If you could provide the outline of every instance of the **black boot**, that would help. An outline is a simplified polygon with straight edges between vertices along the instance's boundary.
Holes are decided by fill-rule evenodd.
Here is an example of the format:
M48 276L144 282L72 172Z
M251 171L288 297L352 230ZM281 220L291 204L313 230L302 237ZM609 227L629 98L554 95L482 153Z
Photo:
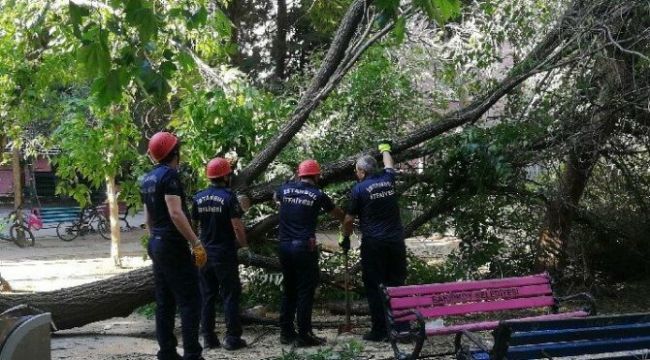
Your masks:
M296 332L294 331L281 331L280 338L280 343L284 345L292 345L298 336Z
M203 335L203 347L207 349L212 349L219 348L220 346L220 342L218 338L215 334L206 334L208 335Z
M310 333L302 334L298 335L298 336L295 341L295 346L298 347L304 347L319 346L323 345L327 342L324 338L317 337L312 333L314 332L308 332Z
M226 339L225 337L223 344L223 348L229 351L239 350L237 349L245 348L247 345L246 341L240 338L236 337L227 337Z
M387 336L386 331L382 331L372 330L371 331L363 335L363 340L374 342L382 342L387 341Z

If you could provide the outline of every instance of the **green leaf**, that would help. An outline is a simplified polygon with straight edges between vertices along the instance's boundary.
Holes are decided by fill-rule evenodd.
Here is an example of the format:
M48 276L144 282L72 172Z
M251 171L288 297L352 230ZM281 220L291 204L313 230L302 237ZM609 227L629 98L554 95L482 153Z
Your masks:
M200 27L206 23L208 16L208 11L204 8L206 7L201 6L197 12L191 15L188 21L187 25L189 29L196 29Z
M395 38L398 44L403 42L405 38L406 32L406 22L404 17L401 17L396 20L395 25L394 32Z
M161 63L160 67L160 71L163 75L167 79L171 78L173 74L177 69L176 65L173 62L169 61L165 61Z
M460 0L414 0L413 3L416 7L420 8L429 18L434 19L441 25L460 14L461 7Z
M82 20L82 18L89 15L89 11L88 8L80 6L72 2L69 2L69 9L68 7L69 12L70 22L73 27L73 33L77 38L81 38L81 34L80 27Z
M96 97L98 105L105 107L112 103L120 100L123 94L122 89L128 80L128 74L122 69L116 69L109 72L107 76L97 78L93 83L92 90Z
M141 0L128 0L125 8L126 16L125 18L128 23L134 26L138 29L140 40L141 42L145 43L157 35L159 24L158 20L152 8L146 4Z
M382 10L383 12L391 17L392 17L396 16L400 1L398 0L376 0L375 3L378 9Z
M164 98L171 90L171 88L166 78L159 72L154 71L151 66L149 62L145 60L142 64L138 73L138 80L143 89L150 95L160 99Z
M96 75L104 75L109 72L111 65L111 59L108 47L105 42L98 38L97 40L81 46L77 52L77 58L79 62L83 64L87 76L92 77Z
M233 25L229 18L217 7L214 12L214 24L216 29L220 35L226 38L230 37Z

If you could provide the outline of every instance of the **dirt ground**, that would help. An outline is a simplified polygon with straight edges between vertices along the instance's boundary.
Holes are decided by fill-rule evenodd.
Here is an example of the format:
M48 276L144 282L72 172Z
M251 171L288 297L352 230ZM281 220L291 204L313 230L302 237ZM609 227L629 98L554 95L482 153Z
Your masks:
M144 266L150 265L150 261L143 258L144 250L139 242L145 231L137 229L122 233L122 268L116 268L109 258L109 241L97 236L80 237L71 242L64 242L48 234L37 236L35 247L21 249L10 243L0 241L0 272L16 291L49 291L99 280ZM52 340L52 359L118 360L125 359L154 359L158 348L155 338L155 325L152 318L134 312L130 317L109 319L78 328L54 333ZM246 325L244 337L250 344L249 348L231 353L222 349L206 351L203 356L207 359L272 359L292 350L290 346L280 346L277 328L268 326ZM354 316L353 321L356 325L353 334L338 336L337 325L343 321L343 317L317 312L313 320L323 326L315 328L316 334L327 338L329 347L337 347L352 341L360 342L364 349L364 357L377 359L390 358L392 354L389 343L376 344L362 341L361 336L367 329L368 318ZM455 246L454 242L441 239L433 246L418 239L411 239L408 246L425 256L436 257L451 250ZM321 234L319 238L325 247L335 247L337 234ZM452 349L451 339L442 339L433 345L437 349ZM219 322L216 329L223 334L224 323ZM310 349L310 353L318 349ZM179 340L180 333L177 327Z

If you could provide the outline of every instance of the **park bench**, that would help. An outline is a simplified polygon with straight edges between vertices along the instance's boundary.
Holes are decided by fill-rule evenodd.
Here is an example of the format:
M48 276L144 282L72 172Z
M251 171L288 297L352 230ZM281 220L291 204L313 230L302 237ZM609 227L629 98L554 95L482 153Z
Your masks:
M463 334L477 350L470 350L470 346L464 346L457 356L458 360L497 360L552 359L556 357L570 357L587 356L591 359L595 358L606 359L647 359L650 354L650 313L620 315L598 316L576 319L565 319L553 321L504 321L493 331L494 345L491 350L481 339L470 333Z
M79 220L80 212L80 207L76 206L70 207L44 207L39 209L37 215L41 220L43 228L56 228L59 223L66 222L73 222Z
M47 313L38 313L26 306L17 306L6 311L0 315L0 360L16 360L51 359L50 339L51 321L51 314Z
M524 316L525 319L552 320L561 318L584 317L595 313L595 305L590 295L584 293L562 298L554 297L550 276L545 273L536 275L489 280L455 282L394 287L383 287L385 316L389 329L388 336L397 359L414 359L418 357L428 336L456 335L454 355L459 351L462 332L493 330L498 326L501 314L492 314L505 311L549 309L551 314ZM560 313L559 306L562 301L582 300L590 304L586 309ZM415 340L414 348L410 354L404 352L399 349L398 343ZM436 323L449 318L455 320L453 325L427 327L427 320ZM488 320L473 320L462 322L458 319L476 315L489 316ZM410 326L413 321L416 326Z

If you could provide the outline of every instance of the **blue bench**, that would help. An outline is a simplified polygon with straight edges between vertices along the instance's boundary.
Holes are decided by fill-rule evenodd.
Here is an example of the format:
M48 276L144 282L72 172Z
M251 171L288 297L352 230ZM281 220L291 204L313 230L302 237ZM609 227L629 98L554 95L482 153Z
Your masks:
M40 208L39 216L43 224L43 228L55 228L59 223L66 222L73 222L78 220L80 215L80 207L75 206L73 207L46 207Z
M620 315L598 316L576 319L568 319L548 321L503 321L494 331L494 347L490 349L475 335L468 332L463 334L463 339L468 339L473 346L479 348L472 350L465 344L457 354L458 360L497 360L552 359L556 357L574 357L587 355L604 359L646 359L650 353L650 313Z

